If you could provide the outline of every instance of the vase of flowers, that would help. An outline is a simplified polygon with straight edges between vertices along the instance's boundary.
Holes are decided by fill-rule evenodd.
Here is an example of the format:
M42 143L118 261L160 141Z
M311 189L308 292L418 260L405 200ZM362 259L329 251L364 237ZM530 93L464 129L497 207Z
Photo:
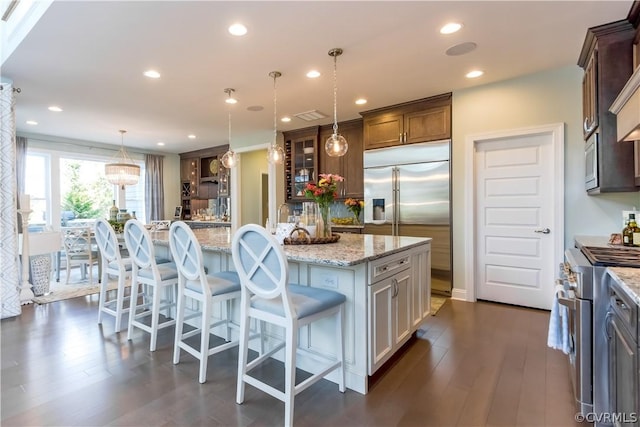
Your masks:
M365 201L351 198L348 198L344 203L347 208L354 216L354 224L359 225L361 224L359 216L364 206L364 202Z
M320 174L318 184L308 183L305 188L305 196L314 200L317 204L320 215L316 231L316 237L332 237L331 229L330 207L337 195L337 189L338 183L344 181L343 176L332 174Z

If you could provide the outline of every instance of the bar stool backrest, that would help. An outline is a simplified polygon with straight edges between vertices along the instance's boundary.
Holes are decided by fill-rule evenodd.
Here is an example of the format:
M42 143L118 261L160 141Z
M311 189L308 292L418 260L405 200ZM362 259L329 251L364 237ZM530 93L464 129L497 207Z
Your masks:
M124 239L129 252L129 255L137 266L141 269L150 268L155 260L154 248L150 234L139 220L135 219L131 219L126 222L124 229Z
M181 221L177 221L171 224L169 235L169 239L170 249L179 274L189 281L197 281L201 283L203 295L207 291L208 286L204 269L203 257L200 244L192 230L187 224Z
M105 219L98 219L95 223L95 238L99 249L103 257L107 262L111 262L115 260L119 262L121 261L121 256L115 232L110 224Z

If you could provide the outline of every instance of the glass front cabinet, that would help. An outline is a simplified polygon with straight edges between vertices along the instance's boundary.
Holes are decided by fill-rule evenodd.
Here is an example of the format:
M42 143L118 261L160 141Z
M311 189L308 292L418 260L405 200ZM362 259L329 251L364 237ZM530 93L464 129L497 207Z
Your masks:
M318 158L317 154L318 146L318 127L313 127L284 133L285 147L285 196L287 201L302 201L307 200L304 193L306 186L309 182L317 182L318 164Z

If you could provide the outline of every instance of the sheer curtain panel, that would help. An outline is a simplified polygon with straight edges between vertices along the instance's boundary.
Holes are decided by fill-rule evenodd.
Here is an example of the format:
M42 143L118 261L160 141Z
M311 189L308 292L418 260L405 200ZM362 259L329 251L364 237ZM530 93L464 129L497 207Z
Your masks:
M17 206L16 151L15 128L15 96L12 84L1 83L0 88L0 180L1 184L0 189L0 285L1 319L21 315L21 306L18 288L20 284L18 251Z
M145 200L146 224L153 220L164 220L164 199L163 176L163 162L164 156L147 154L145 156Z

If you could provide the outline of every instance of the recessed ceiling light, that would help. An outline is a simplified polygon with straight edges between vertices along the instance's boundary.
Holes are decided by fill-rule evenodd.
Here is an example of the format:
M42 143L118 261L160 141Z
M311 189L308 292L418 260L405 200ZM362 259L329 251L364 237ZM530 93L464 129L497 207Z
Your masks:
M454 33L458 31L462 28L462 24L453 22L445 24L442 28L441 26L440 33L443 34L450 34Z
M38 125L38 122L33 120L28 120L27 119L26 124L31 125Z
M247 29L244 25L239 23L235 23L228 28L229 33L235 36L242 36L246 34L247 33Z
M291 118L287 116L285 116L281 118L281 121L287 123L287 122L291 122Z
M160 78L161 76L159 72L155 70L148 70L143 73L145 77L156 79Z
M53 105L55 106L52 106L48 107L48 110L54 112L61 112L63 111L61 107Z
M187 136L189 137L187 138L192 139L196 139L196 135L192 134L191 134Z
M166 144L163 142L158 142L157 145L159 146L163 146Z
M367 103L367 100L363 98L362 98L355 100L355 104L359 105L363 105Z
M305 75L309 78L318 78L321 74L319 71L315 70L311 70Z
M485 73L483 71L479 70L475 70L468 72L466 75L467 78L476 78L481 76Z

